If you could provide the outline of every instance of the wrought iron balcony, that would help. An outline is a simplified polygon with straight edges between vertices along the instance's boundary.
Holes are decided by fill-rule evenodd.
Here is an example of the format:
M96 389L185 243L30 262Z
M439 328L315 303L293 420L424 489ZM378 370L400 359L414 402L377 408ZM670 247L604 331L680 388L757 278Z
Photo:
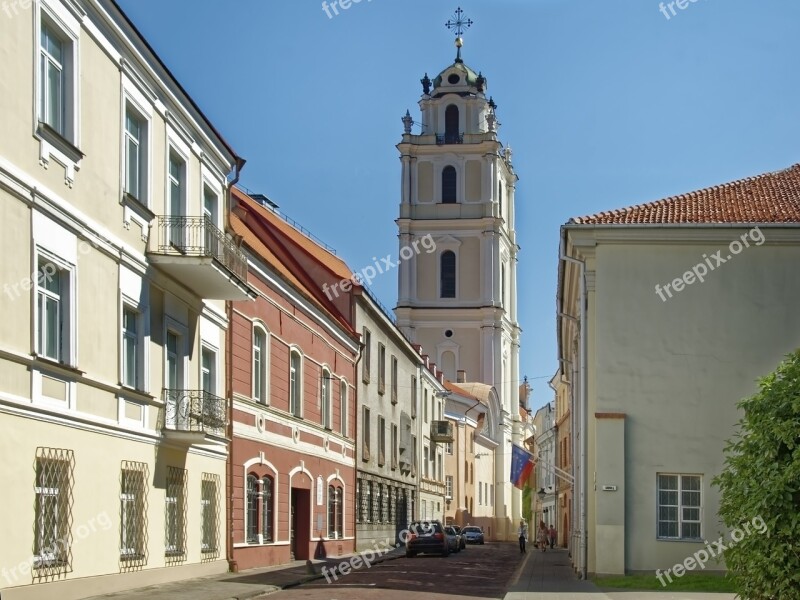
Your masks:
M453 441L453 425L451 421L443 420L435 420L431 422L430 440L439 443L448 443Z
M198 217L176 216L159 216L157 222L157 232L154 240L151 232L150 258L155 265L180 281L204 299L239 300L251 298L253 293L247 285L247 261L243 252L206 216Z
M163 389L164 412L164 423L163 432L166 436L178 439L182 439L190 443L197 441L204 441L206 435L222 438L226 435L227 419L227 404L224 398L219 397L202 390L189 390Z
M464 140L464 133L446 133L444 134L436 134L436 145L455 144L463 144Z

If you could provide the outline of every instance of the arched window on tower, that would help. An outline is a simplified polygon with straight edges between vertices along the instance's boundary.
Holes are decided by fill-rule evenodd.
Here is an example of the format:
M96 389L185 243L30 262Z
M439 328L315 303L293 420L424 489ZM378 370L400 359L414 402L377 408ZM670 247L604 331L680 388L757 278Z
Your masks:
M456 298L456 257L453 251L447 250L442 253L440 259L440 298Z
M498 185L498 204L499 216L502 217L503 215L503 182L499 180Z
M442 203L457 203L457 174L456 169L452 166L447 166L443 169L441 178L442 180Z
M457 106L453 104L447 106L445 113L445 143L449 144L460 143L459 118L459 110Z

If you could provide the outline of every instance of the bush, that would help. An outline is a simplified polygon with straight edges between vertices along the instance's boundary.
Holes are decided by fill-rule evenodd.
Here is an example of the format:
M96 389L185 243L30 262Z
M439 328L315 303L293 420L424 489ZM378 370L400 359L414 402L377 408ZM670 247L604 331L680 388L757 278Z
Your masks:
M736 528L761 516L768 529L763 535L748 535L724 552L725 561L738 594L746 600L800 600L800 350L785 359L774 372L759 381L760 391L738 404L745 414L739 423L740 431L725 445L725 470L712 481L721 490L720 516L727 527Z

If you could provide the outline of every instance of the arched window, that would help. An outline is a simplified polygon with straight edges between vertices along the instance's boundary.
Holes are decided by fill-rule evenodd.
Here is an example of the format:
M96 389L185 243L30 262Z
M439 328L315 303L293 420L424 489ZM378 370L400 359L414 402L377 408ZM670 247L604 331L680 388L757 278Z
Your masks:
M447 250L442 253L440 259L440 298L456 298L456 257L453 251Z
M328 492L328 539L339 539L343 538L343 513L344 509L343 498L343 487L336 485L329 485Z
M246 522L245 526L246 532L246 541L249 543L258 543L258 478L254 475L248 473L246 485Z
M292 414L298 417L302 417L302 356L297 349L291 349L290 354L289 393L289 409Z
M322 426L328 429L332 429L332 410L331 387L331 373L326 367L321 370L320 383L321 422Z
M258 402L266 403L268 394L267 385L267 335L265 330L259 325L253 325L253 351L252 358L253 398Z
M340 432L342 436L348 436L348 416L349 412L348 403L348 388L346 380L342 379L340 382Z
M447 106L445 113L445 143L457 143L459 136L459 110L457 106L453 104Z
M498 185L498 200L499 216L502 217L503 213L503 182L499 180Z
M274 542L273 533L274 507L274 483L272 477L266 476L261 480L262 488L261 506L262 532L262 543Z
M457 203L457 174L456 170L453 166L449 165L443 169L441 177L442 183L442 203Z

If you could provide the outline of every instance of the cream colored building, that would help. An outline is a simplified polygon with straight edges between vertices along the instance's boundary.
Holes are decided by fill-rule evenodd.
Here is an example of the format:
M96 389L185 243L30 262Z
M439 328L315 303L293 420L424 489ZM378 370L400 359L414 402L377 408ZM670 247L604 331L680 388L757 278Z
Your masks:
M516 286L517 245L515 231L515 188L517 177L512 166L512 152L499 141L495 102L488 95L486 78L463 63L460 46L457 59L432 81L426 76L422 79L423 93L419 103L422 121L416 124L409 112L403 120L406 130L398 147L402 168L398 225L400 256L414 257L399 264L399 287L396 311L398 327L415 343L423 345L449 381L455 381L457 372L464 370L469 380L495 387L503 410L497 425L503 448L522 441L517 432L520 328L517 321ZM511 452L502 452L495 461L494 490L495 531L506 531L508 539L515 539L514 526L521 515L521 493L509 483ZM412 249L428 236L436 242L434 252L416 253Z
M773 371L786 354L796 349L800 338L800 315L796 309L800 280L796 274L800 253L800 166L649 203L572 220L562 227L558 292L559 354L572 395L576 441L574 502L578 503L577 546L572 553L580 570L600 574L666 570L726 532L718 517L719 491L711 481L723 469L723 449L736 430L738 401L756 392L757 379ZM711 565L706 569L723 569L723 565Z
M225 492L228 412L224 356L227 324L225 300L250 298L243 255L225 235L229 180L237 177L243 162L222 139L112 0L35 0L10 18L0 18L0 204L4 231L0 238L0 283L0 423L4 495L0 573L3 600L54 598L67 599L226 571Z

